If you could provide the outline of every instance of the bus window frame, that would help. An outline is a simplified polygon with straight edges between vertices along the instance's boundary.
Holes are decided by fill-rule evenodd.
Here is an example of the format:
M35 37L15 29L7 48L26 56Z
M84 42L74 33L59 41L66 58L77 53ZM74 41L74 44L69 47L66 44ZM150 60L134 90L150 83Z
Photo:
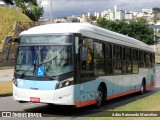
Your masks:
M105 70L105 74L103 75L98 75L101 76L109 76L124 75L130 75L139 74L139 70L141 67L139 65L139 57L140 51L143 51L145 54L145 52L149 52L150 51L146 51L133 47L127 47L129 46L114 43L108 42L106 38L106 41L105 41L98 39L92 38L87 36L83 36L83 38L88 38L93 40L93 50L94 48L94 42L101 43L105 45L105 52L104 56L105 54L104 58L106 67ZM119 46L121 50L121 59L117 59L120 60L122 62L121 66L122 70L121 68L121 74L116 74L114 73L115 65L113 64L115 60L114 55L114 48L115 50L114 46ZM130 58L131 66L131 72L129 73L124 73L123 70L124 64L123 66L124 57L124 53L123 53L125 48L131 49L130 50L130 54L131 60ZM110 60L112 61L112 70L111 74L107 74L106 70L107 68L106 60L109 60L106 58L107 50L106 51L108 43L111 47L111 56ZM138 69L137 67L138 71L135 73L133 73L133 66L132 51L135 50L137 51L137 58L136 63L137 61ZM94 76L93 75L92 80L94 80L93 78L97 77L99 76ZM151 53L155 54L152 52L151 52ZM90 79L86 80L89 81L89 80ZM93 53L94 55L94 50ZM93 57L92 59L94 59ZM93 69L95 69L94 67ZM81 36L82 38L82 35Z
M139 50L135 48L131 49L131 54L132 68L132 74L139 74ZM136 72L133 71L133 66L134 68L133 63L134 62L136 62L137 67L138 71ZM134 60L133 61L134 56L133 58L133 52L136 51L137 53L136 52L137 56L136 54L137 58Z

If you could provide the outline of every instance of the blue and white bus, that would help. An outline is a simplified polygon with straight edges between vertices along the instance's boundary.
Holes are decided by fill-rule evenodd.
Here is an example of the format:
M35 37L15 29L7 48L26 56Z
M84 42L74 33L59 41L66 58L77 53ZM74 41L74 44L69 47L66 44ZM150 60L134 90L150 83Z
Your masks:
M81 107L94 104L96 107L100 107L104 101L132 93L137 92L144 93L145 91L154 87L156 82L155 75L155 54L152 48L144 43L132 38L86 23L60 23L56 24L51 24L34 27L21 33L19 37L18 49L17 51L13 84L13 96L16 101L23 102L37 102L60 105L73 105L77 107Z

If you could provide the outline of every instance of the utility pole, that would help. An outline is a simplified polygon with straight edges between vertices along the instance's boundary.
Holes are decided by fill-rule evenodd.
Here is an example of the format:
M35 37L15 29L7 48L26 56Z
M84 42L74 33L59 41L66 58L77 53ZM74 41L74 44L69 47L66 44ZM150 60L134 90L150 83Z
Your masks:
M156 47L157 37L156 39L157 33L157 28L155 28L154 31L154 52L156 52Z
M50 21L52 24L52 18L53 20L52 15L52 0L50 0L50 5L51 3L50 8Z

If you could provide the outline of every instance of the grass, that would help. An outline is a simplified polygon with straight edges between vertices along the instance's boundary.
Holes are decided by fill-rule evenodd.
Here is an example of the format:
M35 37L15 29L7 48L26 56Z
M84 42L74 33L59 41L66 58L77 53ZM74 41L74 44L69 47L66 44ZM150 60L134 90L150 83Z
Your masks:
M14 34L15 25L16 21L31 21L26 15L12 8L11 8L4 6L0 6L0 51L1 51L4 40L5 37L9 35L9 36L13 36Z
M160 60L158 60L160 59L156 60L156 64L160 64Z
M0 82L0 96L7 95L13 94L12 93L12 81L8 81L10 82Z
M0 70L10 69L14 69L14 66L0 66Z
M136 101L123 106L119 107L115 109L109 110L112 111L160 111L160 92L156 93L152 95L142 99ZM107 113L107 111L104 112L96 114L93 115L85 119L90 120L107 120L105 119L110 120L138 120L136 119L141 120L159 120L160 118L158 117L104 117ZM99 117L94 117L94 116L98 116Z

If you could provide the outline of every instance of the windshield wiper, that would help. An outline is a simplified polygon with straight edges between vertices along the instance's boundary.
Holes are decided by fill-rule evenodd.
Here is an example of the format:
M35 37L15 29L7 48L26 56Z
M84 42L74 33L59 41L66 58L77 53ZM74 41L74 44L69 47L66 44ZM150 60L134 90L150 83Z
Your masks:
M20 79L22 79L27 71L32 67L32 65L30 66L25 70L23 72L20 76ZM48 79L53 80L53 79L45 70L45 75L46 75ZM35 65L36 65L36 64L35 63Z
M51 61L56 59L58 56L56 55L55 57L50 60L46 62L43 62L39 64L37 65L40 66L47 63L51 62ZM57 54L60 54L63 50L65 48L61 49L61 51Z
M22 79L27 71L32 67L32 65L30 66L25 70L24 70L20 76L20 79Z
M36 63L37 59L39 59L38 55L37 53L36 60L35 58L34 63L33 65L30 66L25 70L24 70L20 76L20 79L22 79L27 71L32 67L33 67L34 64L34 68L33 73L34 75L36 67L37 66Z
M53 78L48 74L49 73L45 71L45 74L49 80L53 80Z

